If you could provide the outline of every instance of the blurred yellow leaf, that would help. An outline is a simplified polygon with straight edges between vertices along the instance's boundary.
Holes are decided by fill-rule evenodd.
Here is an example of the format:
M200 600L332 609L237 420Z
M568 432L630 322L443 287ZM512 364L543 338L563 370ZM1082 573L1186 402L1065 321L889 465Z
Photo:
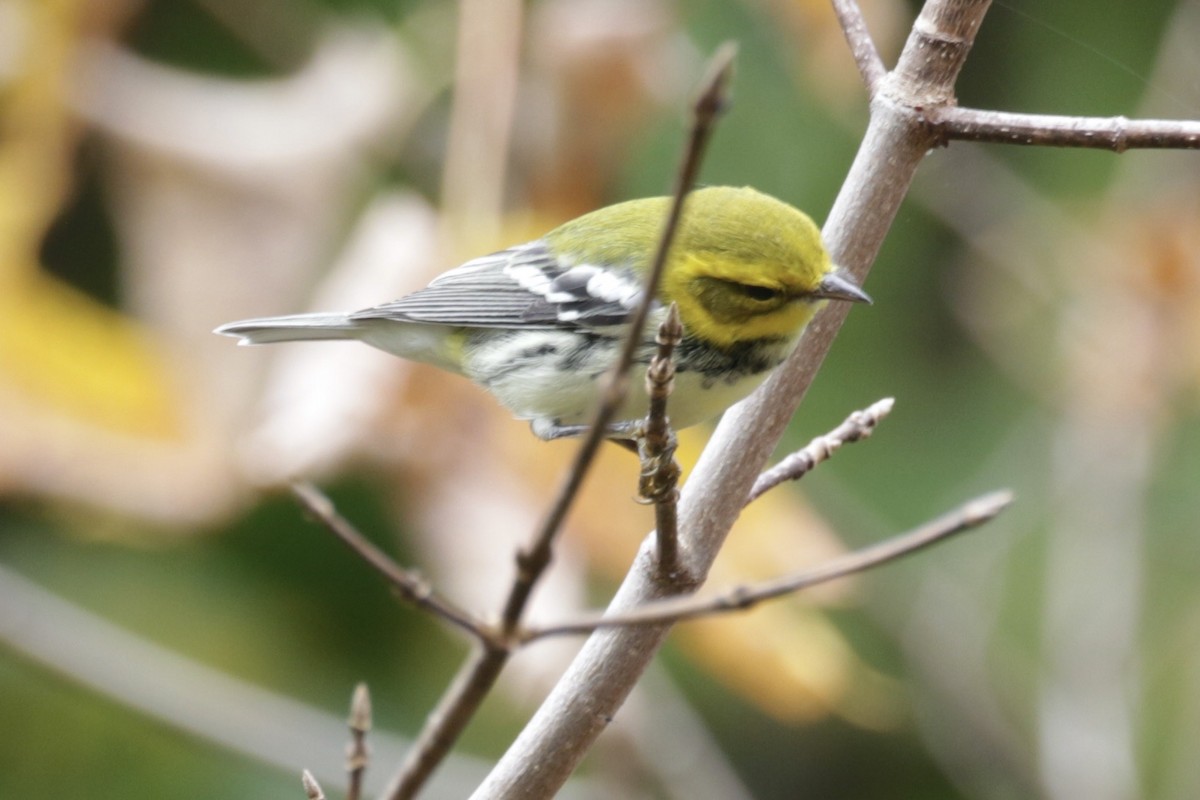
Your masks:
M75 56L96 12L83 0L41 0L10 3L7 13L14 52L0 102L5 135L0 144L0 381L11 403L35 413L65 414L91 425L136 435L159 437L178 433L175 405L163 365L139 331L127 319L43 273L36 259L43 238L69 189L75 139L74 125L66 104Z
M40 412L66 414L88 424L133 435L157 437L178 436L181 427L163 365L141 333L124 318L66 286L37 274L19 280L7 276L0 294L0 384Z

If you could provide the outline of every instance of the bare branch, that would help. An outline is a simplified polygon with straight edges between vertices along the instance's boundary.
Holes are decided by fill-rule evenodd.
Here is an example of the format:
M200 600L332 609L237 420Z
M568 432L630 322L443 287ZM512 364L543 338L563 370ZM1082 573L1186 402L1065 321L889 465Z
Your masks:
M475 714L495 683L508 659L509 651L481 641L469 661L465 663L426 721L419 736L408 752L403 763L380 796L389 800L409 800L416 795L449 752Z
M889 414L894 405L894 398L884 398L865 409L853 412L838 427L826 434L816 437L802 449L784 458L776 465L760 475L750 492L747 503L752 502L767 491L788 480L798 480L832 455L845 444L854 443L869 437L881 420Z
M833 8L869 94L873 96L886 73L886 69L867 27L860 8L855 0L832 0Z
M646 379L649 407L644 429L638 443L642 469L639 484L639 494L642 500L655 505L658 569L661 580L688 583L686 576L679 575L677 514L678 486L681 470L674 458L677 442L667 415L667 402L672 391L675 372L673 353L684 335L676 303L669 305L667 317L660 325L657 338L658 350L647 370Z
M517 554L517 573L503 607L499 632L481 630L475 657L465 665L430 717L405 761L389 783L384 797L395 800L413 797L447 754L494 684L511 653L507 642L513 639L530 595L551 560L554 540L618 408L623 401L629 372L642 341L642 333L656 294L687 195L695 181L702 155L717 117L724 108L736 49L727 43L714 56L693 109L693 125L677 177L673 200L638 308L634 314L618 361L612 371L597 412L552 506L530 546Z
M350 715L348 721L351 734L351 741L347 750L347 768L349 784L345 800L360 800L363 777L370 760L370 749L365 740L372 726L372 713L369 689L365 683L359 683L355 688L352 698Z
M628 375L642 340L642 334L650 309L654 303L672 241L682 215L684 200L694 183L705 148L715 121L726 105L736 47L728 43L718 49L711 62L700 93L694 104L691 132L677 176L672 203L640 302L632 318L619 358L612 371L597 413L582 443L565 481L532 546L517 555L518 572L501 617L502 630L507 634L514 631L535 584L550 561L553 542L616 412L625 397Z
M364 561L387 580L403 599L466 632L477 640L492 641L496 635L487 624L437 594L423 577L416 572L404 569L368 540L347 520L338 513L330 499L313 485L305 482L296 482L291 485L292 494L313 517Z
M941 106L923 111L925 119L942 142L958 140L1012 144L1102 149L1122 153L1129 149L1200 149L1200 121L1170 120L1131 120L1121 116L1108 118L1014 113L949 106Z
M748 587L740 587L714 598L681 597L655 601L639 608L608 616L600 614L559 625L530 629L522 637L524 642L546 637L589 633L599 628L671 623L748 609L762 602L788 595L813 586L884 564L938 543L948 538L986 523L1003 511L1014 500L1011 491L998 491L974 499L954 510L911 531L866 548L835 558L812 570Z

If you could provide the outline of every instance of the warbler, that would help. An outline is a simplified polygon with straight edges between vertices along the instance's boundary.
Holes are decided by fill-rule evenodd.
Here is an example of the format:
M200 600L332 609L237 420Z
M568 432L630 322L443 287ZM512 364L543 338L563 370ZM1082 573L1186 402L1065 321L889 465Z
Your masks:
M431 364L465 376L491 393L516 417L530 421L534 433L543 440L575 435L585 430L602 390L604 376L617 358L628 323L639 303L672 198L656 197L617 203L567 222L539 239L472 260L435 278L427 287L392 302L350 313L313 313L238 321L216 328L216 333L240 338L240 345L287 341L354 339L407 359ZM638 352L627 397L606 435L617 440L636 438L647 409L644 372L655 351L655 333L670 303L676 303L685 334L675 353L675 387L667 405L672 426L682 429L713 417L749 394L789 355L816 311L827 301L871 302L865 292L835 268L812 219L792 206L750 188L708 187L690 192Z

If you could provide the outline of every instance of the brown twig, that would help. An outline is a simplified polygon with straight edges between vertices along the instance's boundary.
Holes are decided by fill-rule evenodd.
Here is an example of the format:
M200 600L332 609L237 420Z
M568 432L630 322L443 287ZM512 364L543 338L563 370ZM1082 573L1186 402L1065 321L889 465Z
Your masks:
M698 98L694 104L690 134L677 175L672 201L640 302L633 316L619 357L611 372L600 405L559 493L531 546L517 555L517 575L505 605L501 620L502 630L507 634L514 632L532 590L551 559L553 542L615 414L625 397L628 375L641 342L646 320L654 303L671 244L680 221L686 196L695 182L701 160L714 123L726 105L736 47L727 42L714 55Z
M749 494L747 504L755 500L767 491L786 481L798 480L832 455L845 444L854 443L869 437L881 420L889 414L894 405L894 398L885 398L864 409L853 412L835 429L810 441L804 448L789 455L773 467L760 474Z
M351 741L347 749L347 761L346 765L349 784L345 800L360 800L363 777L370 760L370 750L366 738L372 726L372 713L369 689L365 683L359 683L355 688L352 699L348 725L351 732Z
M973 499L954 510L915 529L877 544L833 559L814 569L748 587L739 587L714 598L679 597L656 601L623 613L607 616L599 613L566 623L527 630L521 640L527 641L554 636L586 634L600 628L622 627L671 623L747 609L762 602L797 592L810 587L887 563L930 546L989 521L1011 504L1014 495L1008 491L998 491Z
M496 634L486 623L438 595L418 573L404 569L368 540L347 520L338 513L331 500L313 485L305 482L296 482L289 487L303 508L353 552L385 578L404 600L431 613L452 625L468 633L477 640L492 641Z
M302 784L306 793L307 800L325 800L325 796L321 787L309 770L302 770Z
M886 72L886 68L866 25L862 12L855 0L833 0L832 5L852 54L869 94L873 97Z
M658 349L647 370L646 379L649 407L642 435L638 442L641 469L639 492L641 500L655 505L658 569L660 580L688 583L687 577L680 574L677 515L678 486L681 470L674 457L678 441L670 426L666 405L673 388L675 369L673 354L684 334L677 307L673 302L669 307L666 319L660 324L657 339Z
M693 125L677 177L673 200L643 293L642 300L634 314L619 359L612 370L601 403L552 506L530 546L517 554L517 573L503 608L498 633L478 637L479 646L473 659L465 665L440 701L383 796L391 800L413 797L446 755L486 696L510 656L508 643L516 639L520 619L536 584L550 562L556 536L616 412L623 401L629 372L642 341L642 331L655 298L669 249L680 220L685 197L695 181L703 151L717 116L725 107L735 48L726 44L714 55L693 112Z
M924 119L943 143L954 140L1110 150L1118 154L1130 149L1200 149L1200 121L1174 120L1131 120L1124 117L1084 117L1018 113L982 110L947 105L923 111Z
M451 685L439 700L437 707L430 714L417 739L413 743L400 767L381 796L390 800L409 800L416 795L451 749L494 685L508 659L510 650L480 641L471 657L460 669Z

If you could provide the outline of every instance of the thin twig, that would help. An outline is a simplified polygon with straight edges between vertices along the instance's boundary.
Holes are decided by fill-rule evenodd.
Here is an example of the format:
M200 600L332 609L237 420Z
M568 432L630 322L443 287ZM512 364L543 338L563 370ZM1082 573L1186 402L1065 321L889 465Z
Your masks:
M365 683L359 683L355 688L352 699L348 725L351 732L351 741L347 749L347 761L346 765L349 784L345 800L360 800L363 777L370 760L370 750L366 738L372 726L372 713L369 689Z
M370 566L385 578L404 600L435 615L452 625L465 631L477 640L492 641L496 634L486 623L438 595L418 573L404 569L368 540L347 520L338 513L331 500L315 486L306 482L296 482L291 485L291 491L300 503L312 516Z
M551 559L553 542L618 408L624 400L629 372L641 343L645 323L655 299L670 247L681 218L685 198L695 181L704 150L716 119L725 108L736 48L731 42L720 47L712 59L700 93L694 105L691 131L677 175L672 202L639 305L632 317L620 355L610 374L602 401L559 493L531 547L519 553L517 560L518 572L502 614L501 627L506 635L515 631L532 590Z
M989 521L1011 504L1014 495L1008 491L998 491L973 499L954 510L915 529L866 548L832 559L815 569L748 587L740 587L714 598L677 597L649 603L639 608L609 616L599 613L567 623L526 630L522 642L553 636L586 634L600 628L658 625L748 609L762 602L797 592L815 585L881 565L930 546Z
M649 405L643 433L638 442L641 471L638 494L643 501L655 505L658 570L660 579L671 583L688 582L688 577L680 574L677 515L678 486L681 470L674 457L678 441L671 427L667 413L667 402L672 391L675 372L673 354L683 335L677 305L673 302L669 307L666 319L660 324L657 339L658 349L647 370L646 383Z
M894 398L885 398L864 409L853 412L838 427L823 435L815 438L800 450L790 454L773 467L760 474L749 494L747 503L752 502L767 491L788 480L798 480L821 463L829 458L844 445L857 442L869 437L881 420L889 414L894 405Z
M307 800L325 800L325 796L321 787L309 770L306 769L302 771L302 784L306 793Z
M599 407L554 502L530 546L517 554L517 573L502 610L499 639L480 636L476 656L464 666L430 718L383 796L389 800L402 800L416 793L449 751L486 696L509 658L509 648L504 642L513 640L528 599L551 559L554 540L616 412L623 401L629 372L641 343L645 323L656 296L669 249L680 220L685 197L695 181L703 151L715 120L726 104L735 48L727 43L714 55L694 108L692 129L677 177L673 200L638 309L634 314L619 359L613 368Z
M864 18L856 0L832 0L833 8L869 94L874 97L879 84L886 74L886 68L866 25Z
M470 659L462 667L451 685L439 700L437 707L430 714L418 737L409 750L404 761L381 796L389 800L409 800L416 795L451 749L494 685L508 659L509 651L481 641Z
M1086 117L999 112L947 105L923 110L923 118L943 143L953 140L1099 149L1120 153L1130 149L1200 149L1200 121L1174 120L1131 120L1124 117Z

